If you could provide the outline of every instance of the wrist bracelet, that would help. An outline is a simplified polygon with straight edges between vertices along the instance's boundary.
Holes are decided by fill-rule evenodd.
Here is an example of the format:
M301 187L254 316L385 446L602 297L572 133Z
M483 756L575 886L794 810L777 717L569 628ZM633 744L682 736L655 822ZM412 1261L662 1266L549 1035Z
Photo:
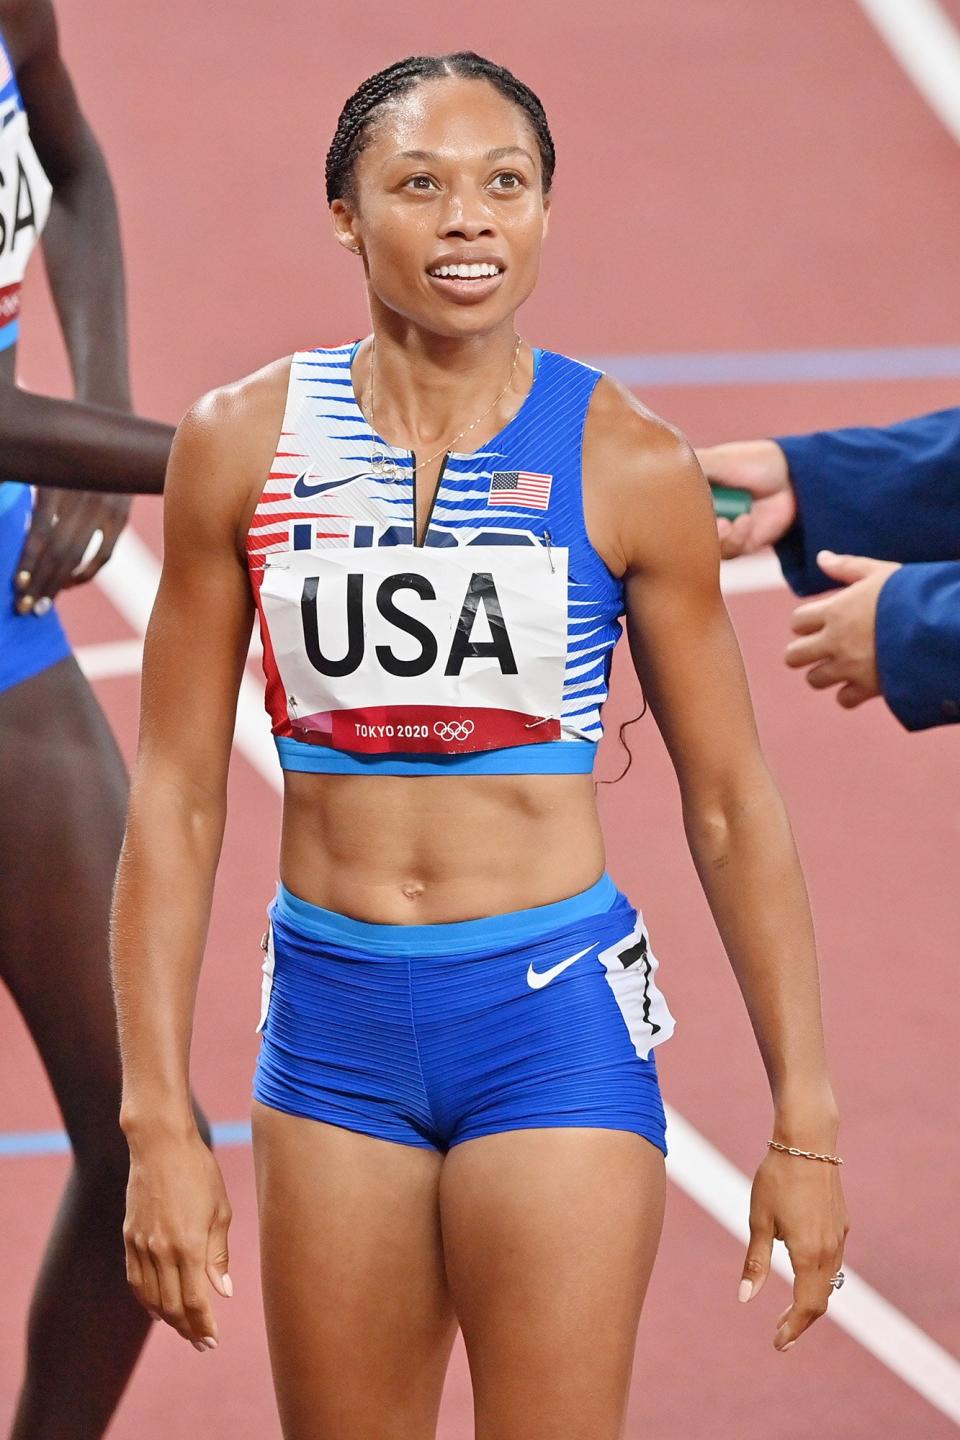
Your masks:
M844 1164L841 1156L824 1154L784 1145L772 1139L767 1142L769 1148L789 1155L819 1161L837 1166Z

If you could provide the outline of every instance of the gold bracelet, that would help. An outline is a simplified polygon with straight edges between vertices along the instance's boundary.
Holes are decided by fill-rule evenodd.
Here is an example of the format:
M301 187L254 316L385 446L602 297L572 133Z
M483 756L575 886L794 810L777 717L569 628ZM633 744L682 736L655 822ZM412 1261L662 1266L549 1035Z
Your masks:
M823 1162L838 1166L844 1163L841 1157L835 1155L823 1154L784 1145L772 1139L768 1143L769 1148L790 1155Z

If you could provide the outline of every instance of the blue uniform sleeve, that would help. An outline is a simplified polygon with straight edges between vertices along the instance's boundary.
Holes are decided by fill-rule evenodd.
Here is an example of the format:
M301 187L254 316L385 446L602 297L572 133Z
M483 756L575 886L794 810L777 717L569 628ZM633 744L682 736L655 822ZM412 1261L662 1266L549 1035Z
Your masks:
M880 591L876 622L877 663L884 695L890 708L905 727L912 731L960 721L960 561L949 563L908 564L892 574Z
M906 562L960 559L960 408L953 408L882 428L851 428L778 439L786 455L797 500L798 521L776 548L784 574L794 591L806 595L834 587L817 566L815 558L820 549Z

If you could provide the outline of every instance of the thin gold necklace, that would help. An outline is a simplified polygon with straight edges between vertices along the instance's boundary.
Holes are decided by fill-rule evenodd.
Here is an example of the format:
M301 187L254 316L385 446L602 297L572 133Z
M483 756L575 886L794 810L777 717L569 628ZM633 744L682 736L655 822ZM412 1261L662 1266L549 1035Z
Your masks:
M375 339L371 348L369 387L369 409L374 448L371 458L371 464L376 475L392 479L397 478L399 472L394 456L377 447L381 445L386 446L387 442L380 440L375 417L375 388L374 375ZM512 363L506 383L491 403L473 421L458 432L434 453L418 465L421 472L425 470L442 455L448 453L456 443L476 428L487 415L498 405L512 384L517 366L521 347L521 338L517 335Z

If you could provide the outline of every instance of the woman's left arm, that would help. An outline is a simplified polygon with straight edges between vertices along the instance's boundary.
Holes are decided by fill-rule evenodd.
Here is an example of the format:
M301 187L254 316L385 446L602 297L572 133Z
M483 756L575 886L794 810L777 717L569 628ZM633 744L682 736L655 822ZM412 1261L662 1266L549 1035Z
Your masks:
M636 670L676 769L690 851L747 1007L770 1083L774 1109L773 1138L786 1145L832 1155L837 1147L838 1116L825 1058L814 934L806 889L785 809L760 749L741 657L719 587L719 548L709 488L687 443L621 392L604 395L591 459L604 476L599 500L609 565L625 579L628 636ZM750 1219L751 1237L741 1287L743 1298L753 1298L767 1277L774 1237L785 1240L795 1272L794 1301L776 1329L775 1348L788 1346L826 1309L831 1277L839 1268L848 1226L838 1171L834 1165L768 1151L754 1180Z

